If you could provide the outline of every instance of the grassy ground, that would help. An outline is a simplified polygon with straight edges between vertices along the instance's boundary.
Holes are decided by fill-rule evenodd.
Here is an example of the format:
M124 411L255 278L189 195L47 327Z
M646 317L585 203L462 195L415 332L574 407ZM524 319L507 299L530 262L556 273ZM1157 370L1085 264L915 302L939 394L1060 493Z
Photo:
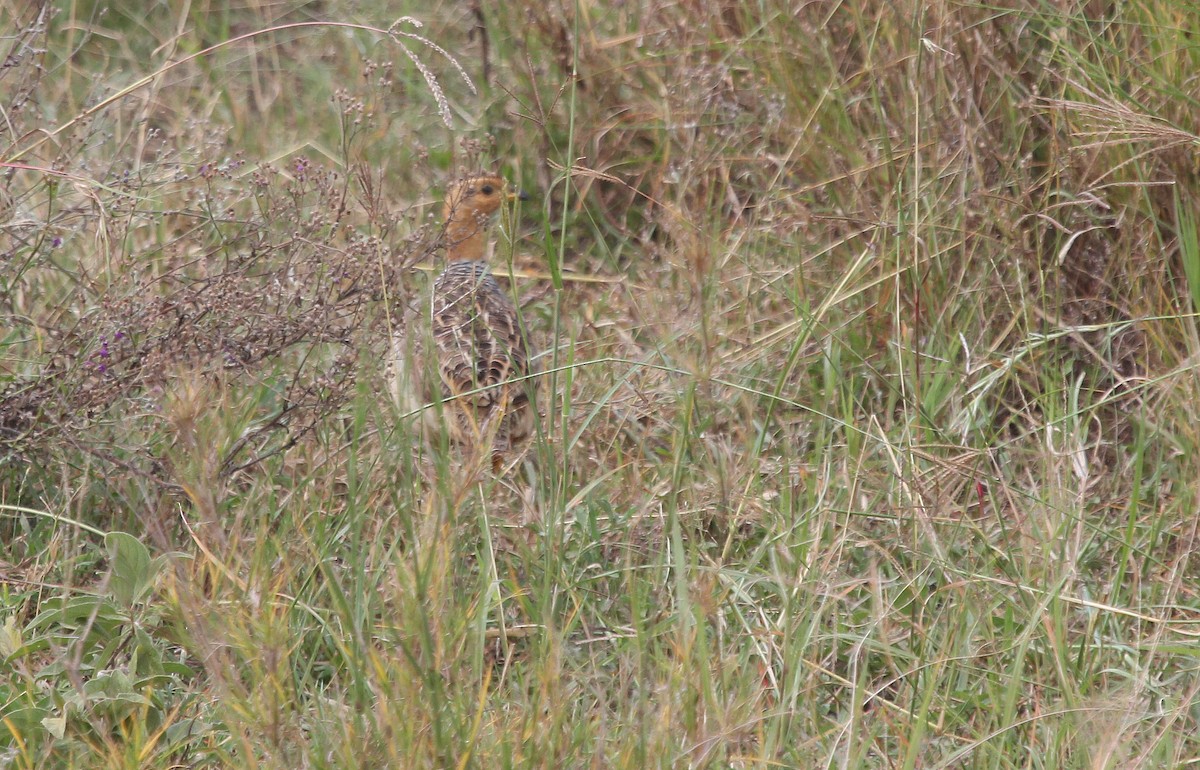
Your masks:
M420 29L386 3L157 3L135 13L101 3L0 0L5 65L0 78L0 768L1173 767L1200 764L1200 566L1194 558L1200 502L1200 242L1200 17L1186 0L973 3L589 2L412 4ZM522 468L480 481L443 447L426 445L384 393L388 344L436 263L437 199L448 178L479 167L498 168L533 196L505 219L496 257L544 354L540 431Z

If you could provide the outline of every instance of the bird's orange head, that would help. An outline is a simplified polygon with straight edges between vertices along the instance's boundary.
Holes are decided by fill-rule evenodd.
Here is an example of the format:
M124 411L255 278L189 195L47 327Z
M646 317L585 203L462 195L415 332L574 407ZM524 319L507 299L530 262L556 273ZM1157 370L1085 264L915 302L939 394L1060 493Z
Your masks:
M489 216L497 210L506 198L510 197L506 180L498 175L481 173L456 180L449 185L446 193L444 214L447 222L458 220L470 220L480 216Z
M447 188L444 208L445 226L445 241L448 259L452 261L477 261L483 259L486 247L487 229L492 216L500 207L504 201L518 196L510 192L506 180L496 174L483 173L458 179Z

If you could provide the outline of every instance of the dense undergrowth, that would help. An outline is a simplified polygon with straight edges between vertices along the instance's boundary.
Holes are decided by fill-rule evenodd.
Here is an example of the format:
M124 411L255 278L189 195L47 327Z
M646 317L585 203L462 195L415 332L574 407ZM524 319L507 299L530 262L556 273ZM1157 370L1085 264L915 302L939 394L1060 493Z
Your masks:
M375 3L157 4L138 14L95 3L0 3L0 465L0 767L772 767L1176 767L1200 757L1197 564L1200 256L1200 16L1179 0L1005 4L767 2L440 4L401 11ZM464 470L454 449L427 444L387 395L387 355L439 262L437 200L448 178L483 167L502 171L532 197L503 217L493 269L509 279L541 354L540 429L524 463L500 478Z

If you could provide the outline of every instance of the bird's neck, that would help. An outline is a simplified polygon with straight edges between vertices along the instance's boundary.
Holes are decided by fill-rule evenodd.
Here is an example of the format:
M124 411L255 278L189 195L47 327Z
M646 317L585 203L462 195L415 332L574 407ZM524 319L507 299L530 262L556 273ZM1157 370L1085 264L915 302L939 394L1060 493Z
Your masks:
M452 217L447 222L444 235L446 247L447 260L451 262L464 261L483 261L485 257L488 224L486 217L468 216Z

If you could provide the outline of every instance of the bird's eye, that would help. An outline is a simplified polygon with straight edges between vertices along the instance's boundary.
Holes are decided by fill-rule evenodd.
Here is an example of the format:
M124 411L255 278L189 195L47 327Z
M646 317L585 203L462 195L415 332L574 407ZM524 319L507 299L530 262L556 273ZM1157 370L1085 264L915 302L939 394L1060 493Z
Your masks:
M482 186L481 191L484 195L489 195L493 194L494 190L493 185L487 184Z

